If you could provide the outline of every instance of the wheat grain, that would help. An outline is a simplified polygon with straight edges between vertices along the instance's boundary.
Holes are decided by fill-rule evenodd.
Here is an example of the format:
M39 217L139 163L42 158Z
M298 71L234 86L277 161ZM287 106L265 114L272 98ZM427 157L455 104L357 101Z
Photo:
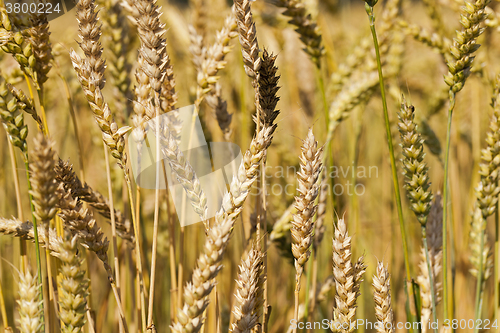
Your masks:
M131 82L129 75L132 67L128 60L127 53L131 43L131 39L127 19L118 0L103 0L105 20L105 28L109 36L107 47L110 51L110 56L108 66L112 79L115 109L124 110L123 117L126 119L131 112L131 107L132 95L130 90Z
M58 199L56 193L57 185L54 168L56 163L55 158L55 151L53 150L54 142L43 135L40 132L34 142L34 147L31 155L32 157L30 165L32 191L29 191L33 198L34 214L39 221L47 228L50 221L56 214L57 210L56 206Z

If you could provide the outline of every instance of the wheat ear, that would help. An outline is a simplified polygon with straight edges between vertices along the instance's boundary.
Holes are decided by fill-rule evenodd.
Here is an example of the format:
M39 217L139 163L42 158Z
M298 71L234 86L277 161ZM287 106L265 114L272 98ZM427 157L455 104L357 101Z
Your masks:
M35 78L36 83L41 86L48 79L47 75L52 67L51 62L53 59L52 50L52 46L50 42L50 38L49 25L46 12L38 13L31 13L31 19L32 28L29 29L30 41L36 61L34 68ZM46 5L46 0L38 0L33 3L38 5L41 4Z
M394 325L393 312L391 303L390 280L389 272L382 262L378 261L376 275L374 275L372 284L374 289L375 313L377 320L377 332L384 333L391 333L395 332Z
M318 143L315 139L312 129L309 129L307 137L303 142L302 151L300 158L300 172L297 173L298 181L298 196L295 197L295 207L298 211L293 216L291 231L293 242L292 247L292 251L295 258L296 278L296 294L300 289L300 279L302 275L305 264L309 258L310 254L310 247L313 241L313 226L314 228L313 217L317 208L315 201L318 194L318 186L317 182L321 169L321 163L322 147L318 148Z
M72 236L70 232L66 231L63 238L57 240L59 251L52 253L61 260L60 275L58 286L60 311L59 315L63 325L60 332L67 333L74 333L81 332L86 321L85 316L87 311L88 281L85 277L85 271L81 269L82 263L83 262L78 251L77 235Z
M333 273L335 280L336 291L334 311L335 323L334 325L339 327L342 333L349 333L354 331L355 325L353 320L356 312L356 301L359 294L359 290L365 270L362 257L358 259L357 263L353 266L351 259L351 238L348 234L347 227L343 218L338 220L334 233L333 246Z
M403 150L403 157L401 160L403 167L405 178L405 189L407 190L408 198L411 204L410 207L412 209L421 225L425 226L427 222L427 218L430 211L433 196L430 187L430 183L428 173L428 167L424 161L425 155L423 148L423 140L420 134L417 130L418 128L415 122L415 110L413 106L408 106L404 98L398 115L399 121L398 125L401 139L401 146Z
M74 171L72 164L68 161L64 161L60 159L55 167L56 177L57 181L64 184L65 191L71 191L73 196L87 203L101 215L105 217L109 221L111 214L110 206L108 200L99 192L92 189L87 183L83 184ZM133 244L135 241L130 221L124 217L122 212L115 209L114 211L117 234L123 239Z
M0 233L6 235L10 235L14 237L19 237L26 240L33 241L35 240L33 224L29 221L23 222L16 219L8 219L0 217ZM55 229L50 228L49 233L49 249L52 251L59 252L59 243L56 242L58 238ZM39 240L42 246L46 247L45 239L47 239L45 230L41 228L38 232Z
M199 332L203 323L203 313L208 305L210 293L215 284L215 278L221 269L221 262L230 238L236 220L241 212L252 185L257 178L257 172L261 161L264 157L267 149L271 143L276 124L271 127L266 127L260 130L253 139L250 145L250 149L246 152L235 176L231 182L230 191L224 195L221 209L217 212L214 225L208 230L202 253L199 257L191 280L184 289L184 305L178 312L176 321L172 326L172 332Z
M487 17L485 10L486 7L492 0L478 0L473 2L465 1L465 6L462 8L461 23L463 27L462 30L456 32L456 37L450 49L450 56L447 60L447 64L449 72L445 77L445 81L450 88L450 91L453 95L462 90L466 80L470 74L470 72L474 58L473 54L479 49L480 45L476 43L477 38L486 30L481 25Z
M236 20L238 26L239 36L243 58L243 61L246 74L255 81L261 64L261 60L259 56L259 49L255 24L253 21L251 10L251 0L234 0Z
M248 254L246 259L242 261L239 267L239 273L237 282L237 290L235 295L236 301L233 311L235 318L235 323L232 324L230 332L241 333L251 333L253 329L259 325L260 310L262 306L262 297L264 281L263 268L263 256L262 252L252 247Z
M24 114L20 108L17 99L11 95L3 77L0 77L0 118L9 137L9 139L13 146L17 147L20 149L24 156L27 156L27 144L28 128L24 121Z
M19 309L18 307L20 317L18 321L20 331L28 333L41 333L43 330L43 324L41 306L42 302L40 296L41 287L38 283L37 276L32 275L29 269L24 273L19 273L19 290L18 292L20 297L18 301Z
M35 216L43 225L47 227L51 219L56 215L57 209L56 205L58 198L56 194L57 184L55 177L56 176L54 168L56 163L55 156L55 152L53 149L54 143L39 132L34 143L34 147L31 155L32 157L30 165L32 191L29 191L33 198L33 203L35 210Z
M70 57L79 81L88 101L98 125L101 130L104 143L108 146L111 151L112 156L117 160L120 167L126 169L127 156L124 150L125 146L124 135L131 129L127 126L119 128L113 117L112 113L102 94L102 90L105 84L104 76L105 62L102 56L102 49L100 41L101 29L96 10L96 6L94 0L84 0L77 2L77 19L79 27L79 35L81 40L79 44L85 55L83 59L73 50L70 50Z
M322 56L325 52L324 48L322 45L322 39L320 30L310 14L308 15L304 2L300 0L275 0L274 3L278 6L286 9L282 14L290 18L289 23L295 26L301 40L305 47L304 51L309 55L311 59L317 67L320 67L320 61Z

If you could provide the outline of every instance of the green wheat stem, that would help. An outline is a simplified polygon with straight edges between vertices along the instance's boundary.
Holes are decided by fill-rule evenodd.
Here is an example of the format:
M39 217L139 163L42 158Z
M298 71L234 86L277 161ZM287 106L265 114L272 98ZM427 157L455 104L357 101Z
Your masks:
M444 177L443 200L443 239L442 243L443 255L442 261L443 265L443 302L445 319L451 320L451 316L449 304L448 285L448 257L447 226L449 191L448 179L449 177L449 155L451 136L452 116L455 104L455 94L450 89L450 104L448 112L448 117L446 141L444 168Z
M395 159L394 149L392 139L385 90L384 79L382 71L382 67L379 46L375 26L375 18L372 6L367 2L365 2L365 9L368 15L370 23L370 28L376 54L377 65L382 101L384 116L387 139L390 155L390 159L392 174L394 188L396 199L396 203L402 240L405 268L409 290L408 291L409 295L414 296L413 286L410 281L411 275L409 257L407 238L403 216L402 205ZM410 306L411 311L416 309L410 305ZM412 303L412 298L409 296L410 304Z
M422 225L421 229L422 233L422 238L426 259L429 278L430 287L431 293L431 304L432 308L433 322L438 323L437 318L436 297L434 279L434 273L429 254L426 226ZM438 329L434 327L434 332L437 333Z

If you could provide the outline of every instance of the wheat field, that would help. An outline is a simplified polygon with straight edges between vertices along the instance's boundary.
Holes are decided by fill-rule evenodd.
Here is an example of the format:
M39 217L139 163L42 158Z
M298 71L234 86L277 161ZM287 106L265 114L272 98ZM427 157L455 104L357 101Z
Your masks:
M500 174L500 4L498 0L87 0L60 2L0 0L0 117L3 129L0 138L0 310L4 332L244 332L251 333L342 332L500 332Z

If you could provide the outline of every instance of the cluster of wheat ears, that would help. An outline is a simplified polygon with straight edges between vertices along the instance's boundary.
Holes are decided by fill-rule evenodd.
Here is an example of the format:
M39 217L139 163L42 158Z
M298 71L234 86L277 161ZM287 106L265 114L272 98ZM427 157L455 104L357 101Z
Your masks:
M16 13L10 3L0 2L0 117L7 136L2 141L2 204L0 232L18 239L1 237L0 308L5 331L38 332L278 332L319 331L436 332L497 330L500 324L499 267L500 75L492 75L499 52L492 41L500 29L500 16L491 0L421 0L428 14L411 14L406 21L401 13L421 6L409 0L356 0L346 6L335 1L273 0L269 3L246 0L191 0L191 24L184 24L179 3L165 3L163 10L155 0L79 0L74 11L78 28L75 48L52 40L47 13ZM178 112L181 103L192 104L208 139L239 143L243 157L223 194L221 207L211 207L188 152L180 149L183 124ZM386 171L377 186L352 173L354 184L366 184L372 203L362 202L358 191L348 197L336 192L340 180L330 172L352 152L358 166L362 149L376 154L376 163ZM146 191L135 183L130 164L131 151L147 143L147 133L152 130L157 144L156 189ZM158 185L166 168L183 188L185 200L203 223L180 227L170 191ZM426 59L406 77L407 53L405 41L433 48L439 74L432 84L424 80ZM347 25L360 27L362 37L339 59L350 38L334 34L349 11L361 11L363 20ZM268 165L298 166L291 179L266 174ZM465 119L465 128L456 132L452 116L459 107L478 111ZM465 107L457 99L468 81L473 81L472 101ZM413 91L426 99L424 112L407 102ZM431 119L447 106L439 131L432 130ZM289 137L301 136L299 154L290 153ZM491 112L482 105L479 91L491 93ZM293 195L275 194L271 188L294 186ZM488 133L481 135L481 118L490 117ZM54 25L74 20L71 13L55 20ZM294 117L293 102L307 109ZM296 33L270 37L291 27ZM347 138L340 125L352 125ZM104 156L92 153L101 143ZM76 157L77 165L64 158L64 154ZM68 154L65 141L77 148ZM369 134L363 148L363 127ZM488 235L493 230L495 242L493 247ZM167 123L154 121L164 114ZM471 118L474 131L467 137ZM372 325L358 326L361 318ZM430 163L440 171L431 173ZM325 237L333 241L323 246Z

